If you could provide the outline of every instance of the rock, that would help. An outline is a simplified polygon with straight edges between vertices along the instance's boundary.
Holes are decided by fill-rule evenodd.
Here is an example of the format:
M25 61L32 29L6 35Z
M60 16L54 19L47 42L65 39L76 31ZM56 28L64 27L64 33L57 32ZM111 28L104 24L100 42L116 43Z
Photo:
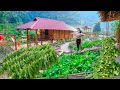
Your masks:
M120 57L119 55L117 58L114 59L119 63L120 63Z
M41 73L44 71L42 70L38 71Z

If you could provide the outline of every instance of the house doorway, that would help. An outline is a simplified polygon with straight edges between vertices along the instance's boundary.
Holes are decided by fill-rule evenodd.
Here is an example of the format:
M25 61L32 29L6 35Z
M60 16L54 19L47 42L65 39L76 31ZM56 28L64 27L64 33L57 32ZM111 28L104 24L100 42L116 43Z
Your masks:
M47 30L45 30L45 37L48 41L49 37L49 31Z

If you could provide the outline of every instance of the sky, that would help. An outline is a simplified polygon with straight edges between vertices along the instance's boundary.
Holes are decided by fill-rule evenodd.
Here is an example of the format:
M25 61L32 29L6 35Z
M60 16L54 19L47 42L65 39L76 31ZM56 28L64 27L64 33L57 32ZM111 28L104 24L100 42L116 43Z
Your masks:
M98 11L80 11L82 16L83 17L88 18L86 19L90 21L90 19L93 23L94 22L100 21L100 17L98 13ZM108 22L101 22L101 26L102 30L106 30L106 23ZM111 25L111 21L109 24L110 31L112 29ZM93 24L93 28L94 26L96 24Z
M80 11L80 14L86 18L91 20L96 19L94 20L99 20L99 15L97 11Z

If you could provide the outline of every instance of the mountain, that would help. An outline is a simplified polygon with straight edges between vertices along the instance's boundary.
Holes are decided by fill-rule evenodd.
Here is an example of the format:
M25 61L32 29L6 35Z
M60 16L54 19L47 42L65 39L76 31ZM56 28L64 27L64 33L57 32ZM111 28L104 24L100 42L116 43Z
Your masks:
M46 18L58 20L63 21L70 25L75 26L87 25L92 24L98 21L99 19L98 15L96 11L31 11L33 12L29 11L28 13L32 15L32 18L37 17L37 16L42 18Z
M7 23L12 23L16 24L16 26L21 24L22 23L26 23L32 20L36 17L46 18L51 19L63 21L72 26L76 27L80 27L83 26L81 27L88 25L86 26L94 27L95 23L98 23L96 22L100 21L99 14L98 15L97 11L0 11L0 24ZM105 31L106 27L106 23L101 23L101 26L102 30L104 29Z
M21 22L25 23L31 21L33 18L38 17L52 19L63 21L73 26L84 25L91 24L97 22L99 17L98 18L97 12L93 11L0 11L0 15L2 20L1 19L1 23L5 21L7 21L11 23L11 22L14 23ZM4 14L7 13L6 15Z

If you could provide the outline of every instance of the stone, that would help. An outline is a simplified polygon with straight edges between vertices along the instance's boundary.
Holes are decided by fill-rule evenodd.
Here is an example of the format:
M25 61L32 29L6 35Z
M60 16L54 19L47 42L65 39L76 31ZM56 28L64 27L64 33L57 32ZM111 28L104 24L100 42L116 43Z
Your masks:
M120 57L119 55L117 58L114 59L119 63L120 63Z

